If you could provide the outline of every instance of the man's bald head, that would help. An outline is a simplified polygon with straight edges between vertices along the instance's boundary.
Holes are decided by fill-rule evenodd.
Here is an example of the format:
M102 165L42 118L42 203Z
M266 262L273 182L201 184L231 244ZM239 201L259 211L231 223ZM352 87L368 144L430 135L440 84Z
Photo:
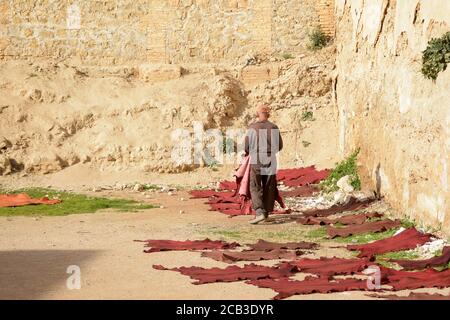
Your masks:
M260 121L264 121L268 119L270 116L270 106L267 104L262 104L257 107L256 114L258 118Z

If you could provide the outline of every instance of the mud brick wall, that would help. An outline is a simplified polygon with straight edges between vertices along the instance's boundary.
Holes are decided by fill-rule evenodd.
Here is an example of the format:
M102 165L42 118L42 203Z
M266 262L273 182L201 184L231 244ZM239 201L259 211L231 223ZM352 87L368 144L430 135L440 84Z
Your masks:
M268 54L294 53L305 50L308 30L318 23L314 0L122 0L0 0L0 59L14 59L42 57L57 60L72 59L86 65L125 65L145 63L174 63L198 61L205 62L232 61L245 56L263 53Z
M340 147L344 156L357 147L361 147L360 163L366 184L379 189L382 195L402 213L426 225L440 229L450 236L450 68L440 74L436 82L427 79L421 74L422 52L431 38L440 36L450 30L450 1L432 0L336 0L337 32L336 36L337 54L336 102L339 109Z
M316 10L319 16L321 29L327 36L333 37L335 32L335 28L334 5L334 0L316 0Z

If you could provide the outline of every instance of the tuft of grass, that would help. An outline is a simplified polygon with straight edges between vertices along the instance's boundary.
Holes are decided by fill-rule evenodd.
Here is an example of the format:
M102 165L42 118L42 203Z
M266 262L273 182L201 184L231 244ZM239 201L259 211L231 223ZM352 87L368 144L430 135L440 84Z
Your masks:
M405 218L401 220L401 225L406 229L411 228L416 226L416 223L414 221L407 218Z
M442 37L438 38L434 38L429 41L427 48L423 51L422 62L422 67L421 71L424 76L429 79L436 80L439 73L446 70L448 62L450 64L450 31L445 33Z
M450 269L450 261L448 264L444 266L437 267L433 268L440 272L445 270Z
M301 116L301 121L314 121L315 119L314 120L314 115L312 111L304 111Z
M354 235L347 237L340 237L336 238L336 242L351 243L359 244L368 243L374 241L379 240L393 236L398 229L393 229L382 232L376 233L373 232L355 235Z
M361 189L361 181L358 174L357 169L357 159L360 149L356 149L348 158L337 164L328 177L328 178L320 182L319 186L324 192L328 193L333 192L338 190L337 182L344 176L350 176L350 183L356 191Z
M311 145L311 142L306 141L302 141L303 148L304 147L306 148Z
M114 209L123 212L135 212L139 210L155 208L157 206L151 205L145 205L132 200L118 199L111 199L100 197L90 197L85 195L42 188L26 188L22 189L9 191L0 190L0 193L4 193L15 194L24 193L34 198L48 197L50 199L61 199L62 203L51 205L31 205L19 207L14 207L0 208L0 216L62 216L71 214L94 213L102 209Z
M315 229L312 230L307 233L306 237L309 238L318 239L322 239L326 238L327 234L327 230L326 227L322 226L322 227Z
M250 229L244 228L239 230L233 229L218 229L212 228L204 231L203 234L208 237L217 236L224 240L229 240L245 242L252 242L256 241L260 239L264 239L268 241L299 241L305 238L304 231L297 229L289 229L277 231L267 231L255 229Z
M326 47L330 39L318 26L317 28L313 29L313 31L308 34L309 41L308 48L312 51L316 51Z
M416 251L412 250L402 250L404 251L390 252L382 254L376 256L376 259L385 260L411 260L418 259L419 255Z
M157 185L153 184L147 184L143 185L143 187L144 192L145 191L156 190L161 190L161 187Z
M291 53L283 53L282 56L282 58L286 60L291 59L295 58L294 57Z

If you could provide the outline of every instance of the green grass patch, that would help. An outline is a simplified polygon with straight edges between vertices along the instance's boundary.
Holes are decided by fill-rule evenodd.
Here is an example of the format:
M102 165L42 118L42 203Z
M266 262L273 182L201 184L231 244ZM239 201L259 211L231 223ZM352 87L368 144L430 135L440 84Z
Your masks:
M422 62L422 67L421 71L424 76L429 79L436 80L439 73L445 71L449 62L450 64L450 31L445 33L442 37L438 38L434 38L429 41L427 48L423 51Z
M0 216L62 216L71 214L92 213L102 209L114 209L123 212L135 212L139 210L155 208L157 206L138 203L134 200L118 199L111 199L100 197L92 197L85 195L42 188L26 188L17 190L0 190L0 193L5 193L14 194L25 193L34 198L48 197L50 199L59 199L63 202L53 205L33 205L17 207L0 208Z
M447 265L439 267L433 268L436 269L437 271L441 271L440 272L445 270L450 269L450 261Z
M307 233L306 237L309 238L318 239L322 239L326 238L327 234L327 230L326 227L322 226L322 227L315 229L312 230Z
M393 236L398 229L392 229L384 232L374 233L373 232L355 235L354 235L347 237L340 237L336 238L337 243L338 242L349 243L361 244L370 242L383 239L389 237Z
M161 187L157 185L153 184L145 184L143 185L143 189L144 191L161 190Z
M406 229L411 228L416 226L416 223L414 221L407 218L405 218L401 220L401 225Z
M290 53L283 53L282 56L282 58L286 60L290 59L294 59L294 56Z
M304 111L301 116L301 121L313 121L315 120L314 115L312 111Z
M412 250L403 250L405 251L390 252L379 255L376 256L377 259L384 260L411 260L418 259L419 255L416 251Z
M338 190L337 182L344 176L350 176L350 183L356 191L361 189L361 182L357 170L357 159L360 149L356 149L348 158L337 164L330 174L327 179L323 180L319 185L323 191L328 193L333 192Z
M260 239L263 239L269 241L300 241L305 238L304 231L300 229L288 229L277 231L267 231L263 230L242 228L240 229L222 229L210 228L202 232L205 236L210 237L219 237L224 240L228 240L246 242L254 242Z
M330 38L318 27L317 27L308 34L309 40L308 49L315 51L319 50L325 47L326 47L330 40Z

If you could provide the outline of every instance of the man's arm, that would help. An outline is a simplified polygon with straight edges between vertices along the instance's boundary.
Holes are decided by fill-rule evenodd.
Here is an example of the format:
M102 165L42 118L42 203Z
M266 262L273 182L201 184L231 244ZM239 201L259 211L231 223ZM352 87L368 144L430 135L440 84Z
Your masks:
M283 148L283 140L282 138L280 128L279 130L278 126L275 126L276 131L277 129L278 135L278 152L282 150Z
M280 130L279 133L279 150L280 152L283 148L283 141Z
M244 146L245 156L248 156L249 154L249 139L248 132L245 137Z

